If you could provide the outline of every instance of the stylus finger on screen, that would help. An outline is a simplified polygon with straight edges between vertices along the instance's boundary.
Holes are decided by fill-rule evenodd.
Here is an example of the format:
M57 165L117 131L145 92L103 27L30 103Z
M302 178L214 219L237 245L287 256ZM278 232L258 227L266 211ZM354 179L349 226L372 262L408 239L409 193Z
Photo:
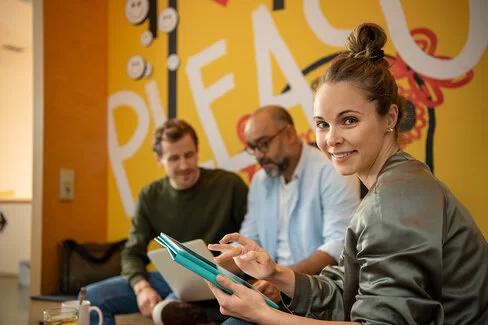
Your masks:
M225 244L233 242L240 244L243 246L249 246L253 247L258 246L255 241L252 240L239 233L232 233L224 236L219 242L221 244Z
M243 246L235 246L227 244L211 244L209 245L208 246L209 250L215 251L219 251L222 253L218 256L214 258L215 262L219 263L241 255L245 253Z

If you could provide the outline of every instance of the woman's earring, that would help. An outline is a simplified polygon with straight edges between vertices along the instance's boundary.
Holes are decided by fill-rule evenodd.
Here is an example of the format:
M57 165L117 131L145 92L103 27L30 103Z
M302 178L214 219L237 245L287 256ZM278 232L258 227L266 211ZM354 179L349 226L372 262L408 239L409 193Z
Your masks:
M392 128L388 128L388 130L387 131L391 133L392 132L395 130Z

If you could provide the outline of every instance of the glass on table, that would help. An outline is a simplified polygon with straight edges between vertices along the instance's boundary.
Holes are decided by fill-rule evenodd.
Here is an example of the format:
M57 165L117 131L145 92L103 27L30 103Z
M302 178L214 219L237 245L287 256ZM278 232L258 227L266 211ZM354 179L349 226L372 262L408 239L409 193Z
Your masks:
M51 308L47 310L43 311L43 325L78 325L78 309L73 307L63 307L61 308Z

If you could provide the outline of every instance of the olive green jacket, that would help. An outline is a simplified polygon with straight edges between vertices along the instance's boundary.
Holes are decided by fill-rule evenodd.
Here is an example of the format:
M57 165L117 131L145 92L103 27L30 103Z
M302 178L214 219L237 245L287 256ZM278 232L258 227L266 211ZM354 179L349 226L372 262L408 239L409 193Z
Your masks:
M457 324L488 324L488 245L468 211L439 180L434 177L427 166L401 151L387 161L374 184L353 217L346 232L345 245L340 266L325 268L319 276L296 275L295 295L288 308L295 313L319 319L350 320L366 324Z

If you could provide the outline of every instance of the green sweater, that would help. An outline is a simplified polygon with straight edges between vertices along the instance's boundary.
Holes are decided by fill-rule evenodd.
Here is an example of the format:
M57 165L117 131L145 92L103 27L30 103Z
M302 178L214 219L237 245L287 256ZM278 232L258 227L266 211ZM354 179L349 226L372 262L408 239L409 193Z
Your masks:
M149 261L147 257L147 247L150 241L161 232L165 233L182 242L200 238L207 243L216 243L227 233L238 232L247 210L247 197L248 187L237 174L218 169L213 170L201 168L201 174L199 179L193 187L183 190L176 190L170 185L168 176L143 188L139 195L135 213L132 219L132 226L127 243L122 253L122 276L133 286L139 281L146 278L146 265Z

